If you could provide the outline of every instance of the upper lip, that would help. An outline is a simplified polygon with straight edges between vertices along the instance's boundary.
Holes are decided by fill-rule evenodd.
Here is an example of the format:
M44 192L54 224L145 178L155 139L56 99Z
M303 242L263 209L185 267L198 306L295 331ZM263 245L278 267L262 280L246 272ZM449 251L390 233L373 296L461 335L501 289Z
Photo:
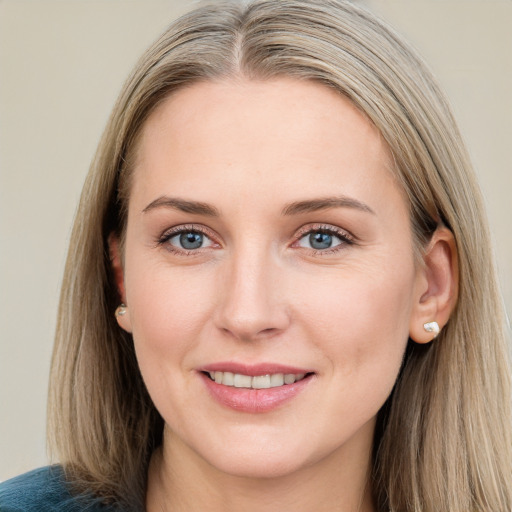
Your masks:
M210 372L218 371L223 372L229 372L237 374L241 374L251 376L257 376L282 373L283 374L302 374L313 373L310 369L292 366L276 363L267 363L247 364L232 361L228 362L219 362L206 365L199 368L199 371Z

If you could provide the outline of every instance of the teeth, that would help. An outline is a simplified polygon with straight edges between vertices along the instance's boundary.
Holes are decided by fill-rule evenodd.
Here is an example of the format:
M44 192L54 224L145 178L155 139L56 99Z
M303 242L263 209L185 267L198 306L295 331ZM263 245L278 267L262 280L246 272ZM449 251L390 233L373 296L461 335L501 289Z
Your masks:
M271 376L269 375L264 375L262 376L256 376L252 377L252 387L256 389L266 389L271 387Z
M234 374L230 372L224 372L217 371L213 372L209 372L210 378L218 384L222 384L228 386L240 388L265 389L292 384L301 380L305 377L305 374L284 374L280 373L263 375L254 377L242 374Z
M284 385L284 375L282 374L274 374L270 376L270 387L276 387Z
M293 384L295 381L295 375L293 374L285 374L284 377L284 383L287 384Z
M250 376L239 374L234 374L234 386L240 388L246 388L251 387L252 382L252 378Z
M221 372L223 373L222 377L222 381L221 383L228 386L234 386L234 374L230 372ZM217 375L216 373L216 377L217 379Z

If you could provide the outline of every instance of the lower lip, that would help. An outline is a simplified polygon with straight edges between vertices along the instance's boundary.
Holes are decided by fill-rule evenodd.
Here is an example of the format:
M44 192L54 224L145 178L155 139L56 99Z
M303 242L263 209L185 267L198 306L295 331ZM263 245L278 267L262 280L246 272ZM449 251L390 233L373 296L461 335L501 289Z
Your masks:
M312 379L313 375L308 375L301 380L292 384L287 384L282 386L265 389L260 389L240 388L219 384L209 378L206 374L200 373L211 395L221 404L227 407L240 412L255 413L262 413L271 411L280 407L294 398L309 385Z

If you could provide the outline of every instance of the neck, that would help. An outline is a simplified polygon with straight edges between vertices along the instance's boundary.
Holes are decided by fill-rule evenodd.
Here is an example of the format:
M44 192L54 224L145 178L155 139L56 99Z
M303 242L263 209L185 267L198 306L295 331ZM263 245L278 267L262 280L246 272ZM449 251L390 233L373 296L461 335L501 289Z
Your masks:
M368 478L371 461L371 446L364 446L365 457L361 457L361 446L343 448L308 466L285 475L265 478L254 478L228 474L215 468L166 430L162 447L153 454L148 477L147 512L189 512L197 510L231 512L240 511L249 512L293 510L297 512L331 512L335 510L341 512L374 512ZM353 449L357 450L359 456L354 459Z

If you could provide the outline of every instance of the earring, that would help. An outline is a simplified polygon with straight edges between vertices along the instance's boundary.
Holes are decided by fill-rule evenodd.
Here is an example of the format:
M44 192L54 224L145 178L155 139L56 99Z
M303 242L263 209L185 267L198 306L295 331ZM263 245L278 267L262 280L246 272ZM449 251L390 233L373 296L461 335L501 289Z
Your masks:
M433 333L435 338L439 335L440 331L440 329L439 324L435 321L431 321L433 322L428 322L423 325L424 329L426 332Z
M118 316L122 316L126 314L127 310L127 306L123 303L122 303L116 308L115 315Z

